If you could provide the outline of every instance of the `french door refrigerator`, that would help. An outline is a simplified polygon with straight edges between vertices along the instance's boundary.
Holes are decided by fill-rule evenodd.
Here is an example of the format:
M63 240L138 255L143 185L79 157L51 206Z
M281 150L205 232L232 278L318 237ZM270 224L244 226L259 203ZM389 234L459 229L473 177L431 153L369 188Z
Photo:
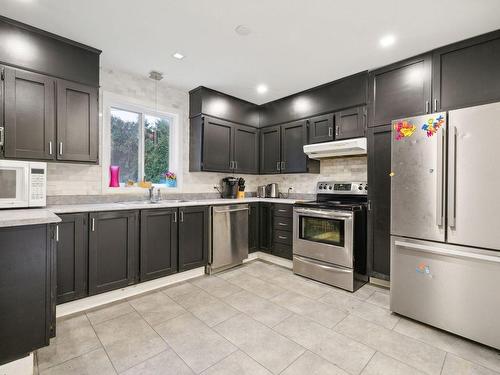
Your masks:
M500 197L498 192L500 187L500 103L479 106L392 121L391 183L391 310L395 312L499 349L500 348Z

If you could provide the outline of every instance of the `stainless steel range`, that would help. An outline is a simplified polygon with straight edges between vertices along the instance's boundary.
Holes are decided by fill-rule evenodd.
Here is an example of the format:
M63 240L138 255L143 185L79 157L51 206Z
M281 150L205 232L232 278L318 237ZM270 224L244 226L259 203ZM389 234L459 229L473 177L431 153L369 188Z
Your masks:
M326 181L317 183L317 201L297 203L294 207L293 230L293 269L294 273L353 292L367 282L368 278L366 274L366 228L367 186L366 182L347 182Z

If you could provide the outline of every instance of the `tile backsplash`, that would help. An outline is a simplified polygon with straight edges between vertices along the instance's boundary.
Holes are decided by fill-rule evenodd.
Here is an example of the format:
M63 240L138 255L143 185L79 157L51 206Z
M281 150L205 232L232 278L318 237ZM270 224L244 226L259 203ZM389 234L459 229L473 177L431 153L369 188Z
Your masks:
M352 157L323 159L320 165L320 174L294 174L257 176L253 175L241 175L246 180L247 192L255 192L258 185L278 182L281 192L286 192L289 187L293 187L292 194L313 194L317 181L330 179L341 180L358 180L363 181L367 179L367 156ZM161 83L158 90L158 107L173 108L180 113L181 140L183 165L181 188L175 194L211 194L215 192L214 188L226 174L203 172L189 172L189 122L188 118L189 108L188 93ZM92 165L57 163L48 163L48 196L97 196L110 193L103 189L101 165ZM149 78L124 72L101 68L101 96L103 91L109 92L141 101L152 108L155 104L155 97L154 86ZM102 156L102 134L100 134L100 152ZM102 122L99 127L102 131Z

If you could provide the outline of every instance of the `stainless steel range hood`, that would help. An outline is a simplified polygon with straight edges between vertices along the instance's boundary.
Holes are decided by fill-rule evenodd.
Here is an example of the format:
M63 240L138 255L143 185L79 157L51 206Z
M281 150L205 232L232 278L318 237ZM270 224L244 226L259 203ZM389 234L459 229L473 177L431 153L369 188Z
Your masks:
M305 145L303 147L304 152L312 159L319 159L333 157L356 155L367 155L367 138L363 137L364 138L358 138L352 139Z

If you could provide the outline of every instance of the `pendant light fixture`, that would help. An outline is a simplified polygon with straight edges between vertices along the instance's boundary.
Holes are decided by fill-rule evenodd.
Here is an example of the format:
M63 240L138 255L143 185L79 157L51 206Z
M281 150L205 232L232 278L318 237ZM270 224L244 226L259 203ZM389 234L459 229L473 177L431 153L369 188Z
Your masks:
M163 78L163 74L161 72L155 71L151 71L149 74L149 78L155 81L155 110L157 113L158 109L158 88L159 80L160 82ZM158 144L158 137L156 129L153 133L153 140L154 144Z

